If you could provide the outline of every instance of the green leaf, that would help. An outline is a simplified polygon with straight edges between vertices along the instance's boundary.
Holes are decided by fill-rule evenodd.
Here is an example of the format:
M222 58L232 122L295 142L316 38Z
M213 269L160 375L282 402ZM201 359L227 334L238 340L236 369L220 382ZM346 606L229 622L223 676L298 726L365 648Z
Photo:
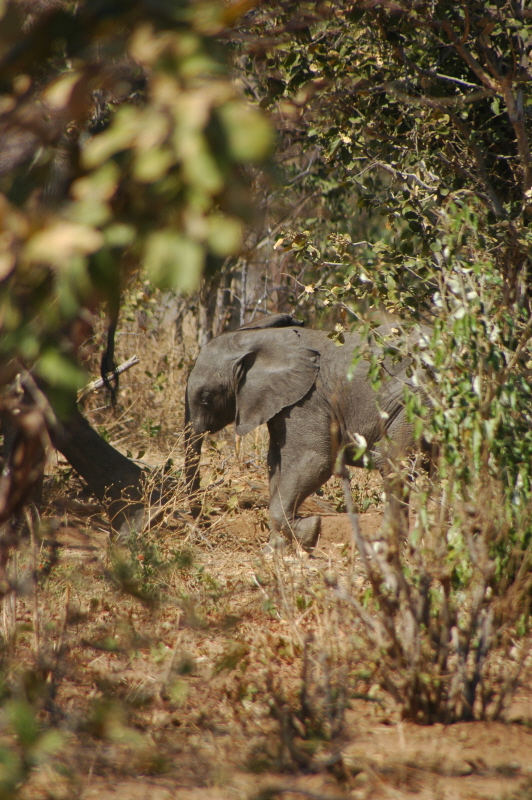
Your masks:
M133 226L121 223L115 223L110 225L103 231L106 245L109 247L123 247L133 244L135 237L135 229Z
M137 152L133 167L133 174L135 178L141 182L150 183L160 180L164 176L175 161L175 156L170 150L157 148L152 149L144 152Z
M24 748L31 747L36 741L39 735L39 726L33 708L25 701L21 700L7 702L4 709L7 718L20 743Z
M70 392L79 390L86 384L87 378L84 372L66 356L60 353L57 350L49 348L43 352L35 367L36 373L51 387L64 389Z
M218 660L214 668L214 674L217 675L224 670L231 671L249 654L249 646L243 642L236 642L231 644L226 651Z
M176 678L167 689L170 700L174 705L181 706L186 702L189 692L189 687L187 682L182 679Z
M208 219L209 232L208 235L208 243L212 252L219 256L224 257L237 252L241 245L242 240L243 228L241 221L234 217L220 214L213 214Z
M42 763L48 760L50 756L58 752L62 747L65 741L64 735L58 729L49 729L40 735L32 750L32 756L34 761L38 763Z
M72 258L78 255L87 255L95 252L103 245L103 237L101 232L86 224L58 219L50 227L41 229L30 238L26 247L25 254L28 259L33 262L44 262L52 264L58 269L67 269Z
M223 187L223 177L215 158L204 136L195 132L186 131L182 134L186 139L180 143L180 150L182 154L182 160L183 176L185 181L201 192L213 195L219 194Z
M135 141L139 127L143 120L138 109L128 106L124 106L115 113L112 125L103 132L89 139L82 150L81 157L83 166L89 169L98 167L118 152L132 147Z
M166 229L152 234L147 239L145 255L145 264L151 279L158 288L177 288L188 292L193 291L198 287L204 263L205 254L202 245L170 229Z
M257 110L240 102L235 101L225 105L219 110L227 136L231 154L236 160L244 162L255 162L264 159L271 151L273 144L273 134L271 126L266 116Z
M20 793L16 788L20 783L22 776L22 765L20 757L14 748L0 747L0 796L4 800L15 800L20 797Z

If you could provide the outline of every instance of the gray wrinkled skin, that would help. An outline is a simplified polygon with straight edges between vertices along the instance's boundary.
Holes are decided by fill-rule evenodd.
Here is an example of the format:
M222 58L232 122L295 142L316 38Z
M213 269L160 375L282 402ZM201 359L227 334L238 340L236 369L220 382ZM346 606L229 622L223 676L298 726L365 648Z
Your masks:
M339 347L322 331L304 329L287 315L266 319L267 327L248 328L218 336L203 347L188 380L186 395L186 479L191 492L199 489L199 462L202 434L216 432L234 421L238 435L244 435L263 423L268 425L270 439L268 462L272 540L278 539L280 533L289 538L294 537L306 550L315 546L320 530L319 516L297 517L298 507L332 475L339 449L347 444L346 463L361 466L354 458L357 447L353 443L357 434L365 438L372 465L382 473L387 498L385 523L406 535L408 528L408 488L395 466L414 446L412 426L406 423L403 405L404 383L413 384L405 373L410 362L384 362L389 377L376 394L367 379L368 362L360 360L350 382L347 377L355 348L363 343L358 333L345 334L345 344ZM378 332L387 333L393 326L382 326Z

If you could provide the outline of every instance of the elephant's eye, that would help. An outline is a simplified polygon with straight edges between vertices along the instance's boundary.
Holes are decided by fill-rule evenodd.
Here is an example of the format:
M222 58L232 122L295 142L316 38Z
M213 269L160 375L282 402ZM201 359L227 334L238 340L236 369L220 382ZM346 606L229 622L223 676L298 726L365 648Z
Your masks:
M212 399L212 393L207 391L205 391L201 393L200 399L200 403L203 405L209 405L209 404Z

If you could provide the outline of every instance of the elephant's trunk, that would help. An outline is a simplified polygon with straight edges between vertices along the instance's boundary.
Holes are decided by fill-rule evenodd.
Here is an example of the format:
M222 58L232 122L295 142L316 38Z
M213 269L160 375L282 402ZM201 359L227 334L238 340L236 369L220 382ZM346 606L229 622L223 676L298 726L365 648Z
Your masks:
M185 478L188 494L194 494L199 490L200 480L200 474L199 467L203 437L203 434L199 434L195 431L191 421L188 401L188 397L186 401L185 424Z

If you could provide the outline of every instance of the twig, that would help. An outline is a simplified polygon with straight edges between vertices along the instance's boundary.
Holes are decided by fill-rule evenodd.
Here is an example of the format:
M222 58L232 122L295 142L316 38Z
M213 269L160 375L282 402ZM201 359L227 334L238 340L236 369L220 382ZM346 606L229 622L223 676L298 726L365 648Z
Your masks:
M55 647L56 660L58 661L61 656L64 644L65 635L68 623L68 617L70 604L71 590L70 584L67 584L64 597L64 604L61 625L58 638Z
M458 53L483 84L490 90L496 93L500 93L501 89L499 83L489 76L489 74L484 70L480 64L464 46L463 42L459 40L455 32L452 27L447 21L441 22L441 27L445 32Z
M42 432L42 436L46 437L46 431L56 432L62 428L51 405L46 396L36 383L31 373L23 369L20 373L20 381L22 386L27 390L36 406L41 414L46 426L46 430ZM47 441L42 440L43 448L46 449Z
M253 800L260 800L263 798L273 798L276 796L289 793L299 795L310 800L341 800L340 795L334 794L335 795L318 793L292 785L286 784L287 785L269 786L262 789L258 794L254 795Z
M172 673L182 639L182 632L179 628L181 617L181 611L178 609L177 616L177 620L174 627L177 629L177 633L172 652L162 678L160 688L160 695L162 697L170 682L171 675Z
M359 523L359 515L354 512L352 500L349 473L343 459L340 466L339 476L342 482L345 502L349 519L351 523L353 536L362 560L366 575L370 578L373 573L372 565L370 565L370 557L372 561L372 556L368 557L368 550L365 542L361 535Z
M17 554L14 550L12 561L14 578L9 578L7 574L7 563L5 568L5 572L3 576L4 580L10 585L10 589L4 593L3 600L3 615L4 635L6 640L9 641L16 624L17 608L16 604L17 598Z
M437 72L433 72L430 70L426 70L428 71L423 71L423 74L434 75L439 78L445 80L449 81L465 86L477 89L478 85L465 80L450 76Z
M501 202L490 183L483 155L479 147L473 142L472 133L456 114L441 104L439 99L434 99L423 96L412 96L398 90L394 82L389 82L384 87L386 91L392 94L398 102L419 107L428 107L447 111L454 125L462 135L475 160L479 174L491 203L493 212L503 218L506 214ZM418 178L418 183L427 189L433 189ZM382 163L383 168L391 174L393 169ZM416 179L414 174L406 176Z
M35 654L38 658L40 650L40 619L39 608L38 585L37 556L34 520L30 511L26 509L25 514L28 527L30 532L32 551L33 585L33 612L34 642Z
M399 179L405 181L409 179L421 186L423 188L430 191L435 191L437 187L435 186L431 186L422 180L419 176L414 173L401 172L385 162L376 161L373 166L382 168L386 172L396 179ZM436 177L431 174L431 178Z
M78 403L82 401L91 393L103 387L105 382L100 378L93 381L79 391L77 399ZM116 368L116 374L121 374L140 362L137 355L135 355Z
M513 674L508 676L501 689L495 706L490 715L492 720L497 720L503 710L504 704L508 697L512 697L521 674L524 665L532 649L532 643L526 642L522 645L521 654Z

